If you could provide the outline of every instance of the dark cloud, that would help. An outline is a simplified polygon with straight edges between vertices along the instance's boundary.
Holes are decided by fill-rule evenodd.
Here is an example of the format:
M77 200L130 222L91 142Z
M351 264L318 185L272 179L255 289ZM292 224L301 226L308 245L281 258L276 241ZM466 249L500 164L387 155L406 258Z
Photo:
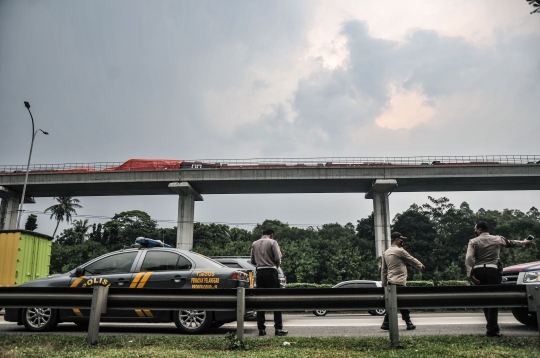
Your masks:
M236 132L235 141L246 144L245 150L249 157L273 157L282 153L289 153L294 151L297 145L297 138L292 124L287 119L287 111L284 105L280 104L271 107L271 112L264 116L256 123L252 123L244 125Z
M41 140L33 161L42 163L123 160L135 157L157 157L182 158L213 157L221 148L220 138L224 135L215 126L216 118L208 118L206 94L236 90L243 81L253 82L252 76L261 68L289 68L306 45L306 24L314 11L302 1L288 2L265 1L254 3L250 1L146 2L35 2L0 2L0 117L6 138L0 142L3 163L25 162L26 153L9 149L21 144L26 148L31 136L26 133L30 123L22 101L30 101L37 125L43 127L52 134Z
M402 61L399 57L397 51L397 43L381 39L373 38L369 35L367 25L359 21L350 21L344 24L342 34L346 36L350 57L347 66L347 77L349 77L353 85L362 95L375 101L380 105L388 100L388 84L395 69Z
M397 57L401 60L404 65L402 71L409 76L403 80L404 88L411 88L419 84L425 93L430 96L450 95L454 93L478 88L475 84L475 78L482 75L483 64L489 63L490 55L489 51L482 50L467 42L462 38L455 38L441 37L434 31L416 31L408 38L406 43L398 49Z
M517 140L523 135L532 137L532 132L526 133L520 129L540 129L534 104L540 91L539 68L540 48L532 45L540 41L538 35L523 35L499 31L494 45L472 43L463 38L442 36L434 31L422 30L413 31L404 42L399 43L371 37L365 24L358 21L350 21L344 24L342 34L346 36L350 56L344 66L333 69L322 68L308 77L300 80L292 101L294 120L283 135L295 134L294 150L303 151L308 146L312 153L327 151L346 153L354 140L350 133L357 131L371 133L363 136L369 156L380 156L380 142L387 140L394 143L386 147L405 155L421 155L425 153L447 153L474 154L505 150L516 153L518 145L524 153L529 149ZM373 122L389 105L391 85L418 92L426 97L425 104L437 109L437 113L429 123L419 124L411 129L393 130L377 128ZM496 148L476 139L478 131L488 133L491 139L499 141ZM279 126L268 130L267 119L262 119L255 125L275 136L280 136ZM459 104L459 108L447 108L454 101Z

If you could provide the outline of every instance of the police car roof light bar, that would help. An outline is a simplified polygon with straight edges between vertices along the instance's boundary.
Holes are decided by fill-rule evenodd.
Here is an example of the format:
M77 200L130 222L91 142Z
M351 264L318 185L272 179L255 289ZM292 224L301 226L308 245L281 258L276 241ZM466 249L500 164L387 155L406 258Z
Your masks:
M164 247L171 248L171 246L162 242L161 240L156 240L148 238L147 238L140 237L136 238L135 243L144 247Z

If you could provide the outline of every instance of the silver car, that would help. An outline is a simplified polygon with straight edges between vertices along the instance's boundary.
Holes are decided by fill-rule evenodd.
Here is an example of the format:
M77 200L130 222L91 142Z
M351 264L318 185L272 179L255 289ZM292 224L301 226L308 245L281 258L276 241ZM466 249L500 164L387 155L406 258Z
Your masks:
M344 281L339 283L331 288L367 288L382 287L381 281L361 280L351 280L349 281ZM371 310L367 312L374 316L380 316L385 315L386 312L385 309L377 309L375 310ZM317 316L325 316L328 312L328 310L313 310L313 314Z
M211 258L217 261L226 266L233 268L239 268L247 270L252 284L251 287L256 287L256 268L251 262L251 258L248 256L212 256ZM279 266L278 269L278 276L280 283L280 288L286 288L287 284L287 281L283 271Z

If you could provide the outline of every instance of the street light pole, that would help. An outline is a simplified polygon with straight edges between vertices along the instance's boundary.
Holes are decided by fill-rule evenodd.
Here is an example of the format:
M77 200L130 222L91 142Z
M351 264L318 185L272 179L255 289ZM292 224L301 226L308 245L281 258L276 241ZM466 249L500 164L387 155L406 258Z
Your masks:
M49 133L44 131L41 129L35 130L33 117L30 108L30 103L25 101L24 104L30 114L32 122L32 138L30 150L25 178L22 195L20 203L17 224L17 231L20 227L20 223L22 216L23 212L23 208L25 196L28 177L29 169L31 158L34 140L38 132L40 131L47 136Z

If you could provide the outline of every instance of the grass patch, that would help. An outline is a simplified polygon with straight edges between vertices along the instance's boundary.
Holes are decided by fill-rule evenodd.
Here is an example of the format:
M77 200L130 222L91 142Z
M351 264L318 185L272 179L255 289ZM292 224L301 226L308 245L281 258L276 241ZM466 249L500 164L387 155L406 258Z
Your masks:
M88 347L83 336L41 335L0 335L0 357L45 357L50 358L63 357L117 357L121 358L134 357L287 357L403 357L431 357L435 356L448 357L536 357L540 355L540 340L535 337L514 337L492 338L477 336L449 336L403 337L400 341L404 348L394 349L390 347L388 338L356 337L331 337L325 338L286 337L250 338L245 340L247 348L231 349L231 339L226 337L182 336L175 337L101 336L96 347ZM287 341L291 345L283 345Z

